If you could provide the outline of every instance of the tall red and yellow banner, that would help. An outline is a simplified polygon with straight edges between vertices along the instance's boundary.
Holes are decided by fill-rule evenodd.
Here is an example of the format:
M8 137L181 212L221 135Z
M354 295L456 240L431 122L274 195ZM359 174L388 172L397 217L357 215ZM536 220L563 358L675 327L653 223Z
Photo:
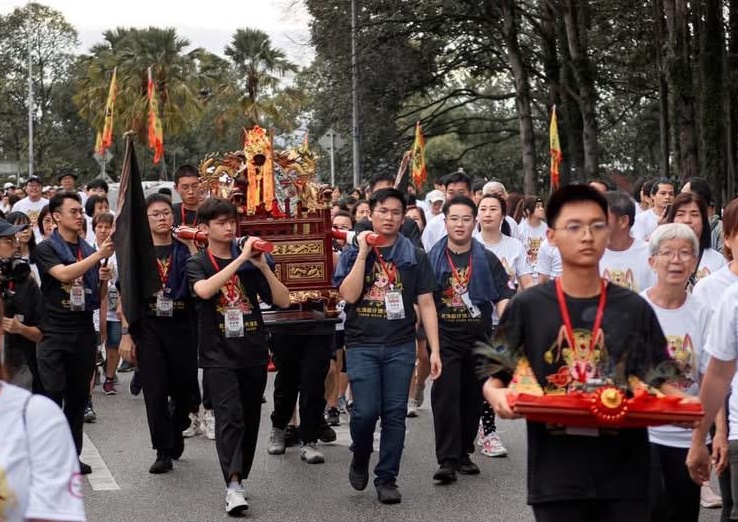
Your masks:
M148 69L148 84L147 89L149 105L148 120L148 146L154 153L153 163L158 164L162 157L164 152L163 133L161 120L159 116L158 103L153 80L151 66Z
M415 137L412 149L412 168L411 172L412 178L412 182L415 188L419 190L425 182L427 177L427 171L425 157L425 140L421 129L420 122L416 122Z
M95 150L98 153L102 156L111 147L112 143L114 112L114 108L116 96L117 80L117 68L115 68L112 76L105 110L104 123L102 133L99 133L96 141Z
M247 161L247 178L248 182L247 205L247 211L252 212L261 204L270 205L275 195L274 179L273 148L271 134L259 126L255 126L251 129L245 130L244 141L244 151Z
M560 178L559 167L562 160L562 153L560 145L556 110L556 106L553 104L551 113L550 132L550 154L551 158L550 173L551 190L558 190L560 183Z

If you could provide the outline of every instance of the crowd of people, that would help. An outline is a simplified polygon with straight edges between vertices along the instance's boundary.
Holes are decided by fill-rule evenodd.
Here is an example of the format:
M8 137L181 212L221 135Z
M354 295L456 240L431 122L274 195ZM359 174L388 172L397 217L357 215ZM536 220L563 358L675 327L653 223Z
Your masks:
M261 310L289 306L290 293L275 275L272 257L262 253L254 236L239 242L235 206L226 199L203 198L198 170L180 166L174 180L181 204L162 193L149 195L145 203L161 289L149 297L140 320L129 323L124 313L105 182L96 179L78 192L73 172L59 173L59 191L34 177L27 179L23 200L8 186L0 232L2 272L4 349L0 373L0 416L19 420L0 427L0 487L4 480L15 502L0 503L0 519L84 520L79 477L92 469L79 460L84 423L97 420L90 393L97 384L107 396L118 393L118 372L133 371L128 391L143 395L154 457L149 473L168 473L185 450L185 439L203 434L215 443L225 487L225 510L234 517L248 510L245 492L255 454L269 366L276 372L267 454L279 455L296 445L307 465L326 462L318 443L336 440L335 428L348 414L352 445L348 481L355 490L365 490L371 479L382 504L401 503L398 481L408 418L417 417L429 382L437 468L429 478L444 486L481 471L472 458L478 447L483 457L500 458L509 453L496 428L497 418L518 418L509 400L528 386L545 393L566 393L595 383L614 382L633 393L636 381L657 393L705 403L705 416L699 426L662 426L645 429L583 429L527 422L528 499L537 520L697 521L701 506L722 506L721 520L738 520L738 420L738 390L728 395L738 354L738 267L732 256L738 245L738 198L717 209L708 182L695 177L682 187L665 178L639 182L633 194L612 188L603 180L563 187L548 198L511 193L498 180L472 179L460 170L443 177L423 199L411 186L400 192L392 175L376 175L368 185L345 194L336 186L331 207L332 226L354 234L333 242L334 282L341 322L306 331L298 327L267 333ZM207 249L171 231L181 225L199 228L209 236ZM376 423L381 420L379 454L370 473ZM708 488L711 461L720 481L720 496Z

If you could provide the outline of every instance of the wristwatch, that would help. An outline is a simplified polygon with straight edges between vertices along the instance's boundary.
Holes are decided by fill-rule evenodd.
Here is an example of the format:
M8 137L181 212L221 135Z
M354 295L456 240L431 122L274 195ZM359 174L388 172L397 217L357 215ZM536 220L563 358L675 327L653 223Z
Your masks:
M129 335L129 331L128 327L121 327L121 335Z

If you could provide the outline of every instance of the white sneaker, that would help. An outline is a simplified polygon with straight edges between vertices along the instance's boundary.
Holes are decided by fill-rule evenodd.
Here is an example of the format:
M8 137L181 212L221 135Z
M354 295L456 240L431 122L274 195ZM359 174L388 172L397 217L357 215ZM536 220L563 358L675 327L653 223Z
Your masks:
M708 483L704 483L701 488L700 503L702 507L710 509L714 508L718 508L722 507L722 497L713 491Z
M206 438L210 440L215 440L215 421L214 414L213 410L204 410L202 422Z
M416 399L409 399L408 401L407 412L407 417L410 418L414 418L418 417L418 411L419 405Z
M488 457L502 457L507 456L508 452L501 440L499 436L496 432L493 432L484 437L481 453Z
M482 422L480 421L478 428L477 436L476 439L476 443L479 447L483 447L484 445L484 432Z
M244 489L227 489L226 498L226 511L229 516L240 516L244 511L248 510L249 506L248 502L244 499Z
M317 443L314 442L312 443L303 444L301 448L301 459L309 464L317 464L324 463L325 459L323 454L317 449Z
M183 438L190 438L198 435L202 433L202 429L201 429L198 415L194 413L189 414L190 423L189 427L182 432Z

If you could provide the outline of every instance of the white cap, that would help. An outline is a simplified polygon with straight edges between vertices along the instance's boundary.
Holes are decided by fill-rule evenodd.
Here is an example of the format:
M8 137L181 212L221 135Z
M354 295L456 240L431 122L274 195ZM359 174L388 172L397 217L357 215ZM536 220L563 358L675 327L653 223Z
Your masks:
M42 188L42 192L47 192L52 188L49 186L45 186Z
M11 182L6 182L4 185L4 189L7 189L15 187L15 185Z
M439 190L433 190L428 193L426 197L426 201L432 203L440 201L445 201L445 196L443 192Z

